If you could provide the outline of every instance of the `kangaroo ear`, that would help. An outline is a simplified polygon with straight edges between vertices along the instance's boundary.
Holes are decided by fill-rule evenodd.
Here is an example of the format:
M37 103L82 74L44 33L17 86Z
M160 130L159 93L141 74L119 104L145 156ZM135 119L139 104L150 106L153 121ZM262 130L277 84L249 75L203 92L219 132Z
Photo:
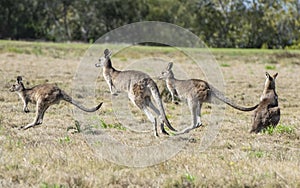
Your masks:
M268 72L266 72L266 78L270 78L270 76Z
M273 77L275 80L278 75L278 73L275 73L273 76Z
M23 77L19 76L17 78L17 83L18 83L22 82L22 78Z
M171 70L173 66L173 62L169 62L168 67L167 65L167 70Z
M112 53L109 49L105 49L104 53L105 57L105 58L110 57Z

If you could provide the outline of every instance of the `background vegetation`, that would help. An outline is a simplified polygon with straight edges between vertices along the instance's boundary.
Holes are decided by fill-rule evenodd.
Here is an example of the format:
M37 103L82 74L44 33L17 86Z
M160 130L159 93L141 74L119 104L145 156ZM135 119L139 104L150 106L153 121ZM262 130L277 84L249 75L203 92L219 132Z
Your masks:
M211 47L270 48L300 48L300 0L294 0L184 0L94 0L58 0L54 1L42 0L18 0L12 1L0 0L0 24L1 22L0 35L0 39L23 39L53 41L75 41L92 42L105 33L122 25L140 21L162 21L176 24L188 29L197 35L202 39Z

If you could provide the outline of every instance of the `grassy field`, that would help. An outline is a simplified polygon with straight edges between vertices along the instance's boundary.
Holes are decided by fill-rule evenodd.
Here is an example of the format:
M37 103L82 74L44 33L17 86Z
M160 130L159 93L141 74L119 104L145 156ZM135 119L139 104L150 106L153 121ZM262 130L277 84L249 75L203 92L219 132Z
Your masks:
M73 107L65 102L52 106L46 113L43 124L34 128L24 131L17 128L32 121L34 117L34 105L29 106L31 113L26 114L22 112L22 103L17 95L8 91L18 75L23 76L25 85L29 87L38 84L50 82L55 83L67 92L72 93L73 78L78 72L79 64L90 45L86 44L68 43L63 44L27 42L0 41L0 77L1 81L0 104L0 187L144 187L300 187L300 119L299 98L300 82L299 78L300 66L300 51L221 49L212 49L211 53L217 61L224 78L226 95L237 103L244 106L251 106L258 102L262 91L265 78L265 71L272 73L278 72L277 89L281 111L281 119L279 125L276 129L269 129L260 134L249 134L252 118L252 112L241 112L226 106L224 119L220 124L220 129L214 142L205 150L199 149L201 139L210 128L208 124L213 104L203 104L202 121L204 125L188 134L189 139L183 149L176 155L165 161L158 164L139 168L115 164L101 157L88 143L82 132L81 123L73 113ZM105 103L99 111L87 116L91 122L97 122L103 131L116 138L123 144L131 146L148 145L162 142L168 139L167 135L155 138L151 131L139 132L132 131L117 120L108 87L98 69L99 73L95 86L95 96L82 97L75 95L78 100L88 106L94 105L101 100ZM116 55L113 59L114 65L121 69L136 65L128 63L150 60L158 57L178 63L184 68L193 71L190 64L184 64L187 58L173 48L153 47L132 47ZM178 119L183 114L187 115L186 124L190 123L189 112L185 112L186 104L174 105L164 99L167 113L173 126L180 129L187 125L180 124ZM135 108L130 105L131 113L137 116L137 122L134 126L147 124L145 117ZM205 80L205 73L193 74Z

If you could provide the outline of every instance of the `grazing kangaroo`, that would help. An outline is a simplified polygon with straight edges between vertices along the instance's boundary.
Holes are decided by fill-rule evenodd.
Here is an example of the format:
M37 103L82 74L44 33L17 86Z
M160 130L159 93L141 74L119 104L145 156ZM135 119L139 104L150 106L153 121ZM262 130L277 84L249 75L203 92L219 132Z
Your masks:
M271 125L271 126L275 127L278 123L280 119L280 109L278 106L278 96L275 90L275 80L278 74L278 73L274 74L273 77L266 72L266 79L262 96L261 95L260 102L258 107L254 112L254 116L252 128L250 132L253 133L257 133Z
M8 89L12 92L16 92L19 95L22 100L24 104L23 111L28 114L29 110L27 106L28 102L35 103L36 105L36 116L33 122L25 126L21 126L20 129L27 129L35 126L36 125L42 124L45 111L52 105L57 104L61 101L59 100L64 100L74 105L80 109L87 112L93 112L97 110L101 107L102 103L101 103L97 106L94 108L89 109L84 107L74 100L62 90L57 87L56 85L52 84L44 84L38 85L28 89L26 88L25 87L22 81L22 77L18 75L17 79L16 84L12 85L10 89Z
M160 75L159 79L165 79L167 87L171 94L172 98L172 102L174 102L174 98L175 96L181 99L186 99L191 113L192 121L191 129L196 128L202 125L201 118L200 120L201 109L203 102L211 102L211 98L214 97L236 109L243 111L251 111L255 109L258 105L248 108L239 106L234 103L226 97L218 90L211 85L204 81L199 79L179 80L175 78L172 69L174 63L170 62L165 70Z
M168 134L164 128L164 122L171 131L176 131L171 125L168 120L166 116L160 94L157 86L155 82L145 73L139 71L131 70L120 71L115 69L112 65L111 58L111 52L107 48L104 52L104 56L99 59L100 63L95 64L96 67L103 67L103 75L109 87L111 93L114 95L113 88L118 91L124 91L128 93L128 97L131 101L134 104L140 109L141 109L153 125L154 127L154 132L155 136L158 136L157 127L157 120L150 111L149 108L153 110L159 117L160 121L160 127L163 134ZM152 96L157 106L157 109L151 100L151 96Z

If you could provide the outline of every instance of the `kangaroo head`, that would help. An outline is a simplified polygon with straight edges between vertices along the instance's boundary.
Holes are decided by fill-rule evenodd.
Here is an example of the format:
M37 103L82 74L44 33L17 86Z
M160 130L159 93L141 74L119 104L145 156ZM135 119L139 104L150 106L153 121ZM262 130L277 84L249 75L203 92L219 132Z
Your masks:
M159 77L160 80L169 78L173 78L174 76L172 69L173 65L173 64L171 61L163 72L161 72L161 75Z
M19 92L24 90L25 88L22 81L22 77L20 76L18 76L15 84L14 84L10 87L9 91L14 92Z
M272 76L267 72L266 73L266 78L265 85L265 89L275 89L275 80L278 74L279 73L277 73Z
M105 48L104 55L104 56L99 59L99 63L95 64L96 67L100 67L111 66L111 62L110 59L112 52L110 50L106 49Z

